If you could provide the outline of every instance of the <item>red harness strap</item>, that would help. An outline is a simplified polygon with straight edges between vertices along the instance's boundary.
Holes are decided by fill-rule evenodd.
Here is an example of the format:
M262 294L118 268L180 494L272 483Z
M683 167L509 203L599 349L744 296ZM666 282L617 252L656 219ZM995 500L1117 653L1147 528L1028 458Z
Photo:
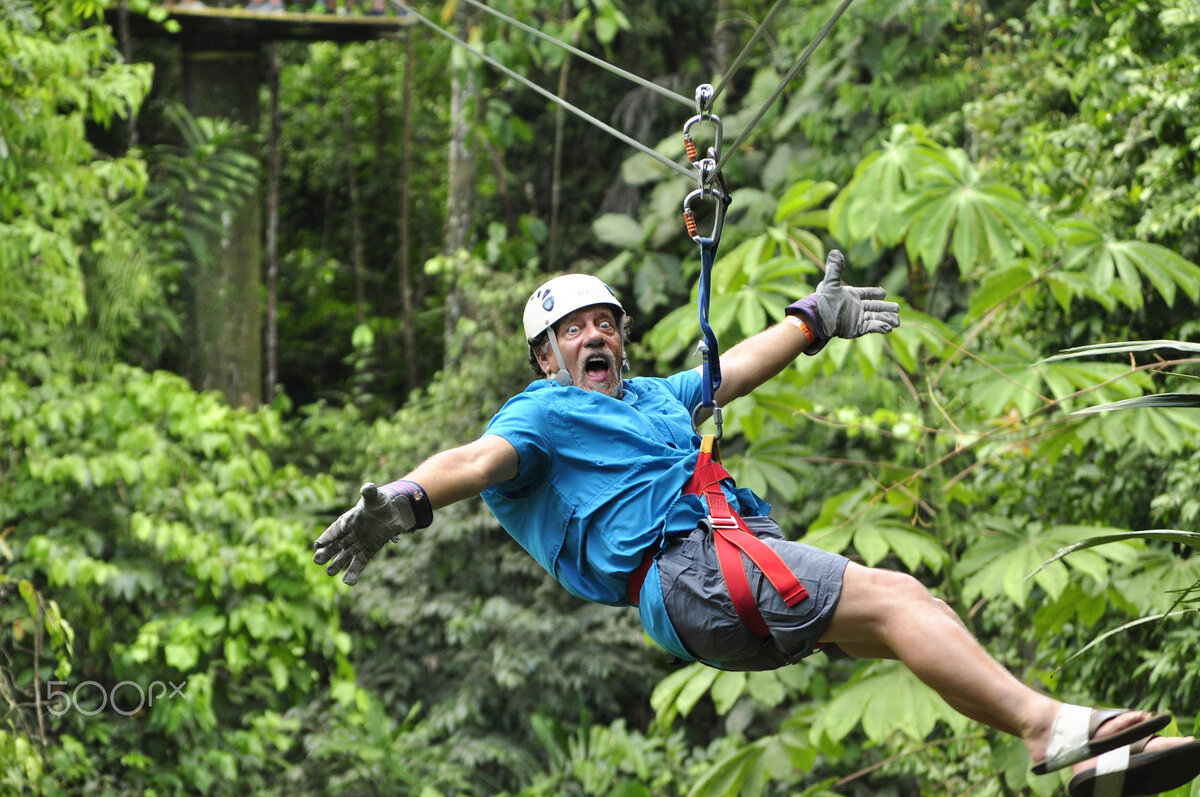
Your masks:
M758 636L769 637L769 630L756 604L742 562L741 553L745 553L780 593L788 607L793 606L807 597L807 591L783 560L773 549L753 534L739 515L731 509L720 485L721 480L729 477L727 470L720 464L719 454L715 454L715 437L705 434L694 473L684 488L684 494L703 495L707 502L718 560L734 606L743 623Z

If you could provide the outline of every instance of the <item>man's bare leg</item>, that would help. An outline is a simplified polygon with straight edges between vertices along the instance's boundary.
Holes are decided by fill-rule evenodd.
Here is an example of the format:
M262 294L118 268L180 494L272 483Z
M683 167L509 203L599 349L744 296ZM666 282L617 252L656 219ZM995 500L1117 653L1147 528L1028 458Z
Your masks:
M1022 738L1034 761L1044 758L1052 723L1062 703L1026 685L993 659L980 645L957 615L913 577L892 571L877 570L850 563L844 575L842 593L829 628L822 641L834 643L850 656L897 658L960 713L1003 732ZM1105 736L1148 718L1148 713L1132 711L1103 724L1097 734ZM1189 740L1181 738L1151 740L1146 750L1160 749ZM1078 771L1093 765L1086 761L1073 768Z

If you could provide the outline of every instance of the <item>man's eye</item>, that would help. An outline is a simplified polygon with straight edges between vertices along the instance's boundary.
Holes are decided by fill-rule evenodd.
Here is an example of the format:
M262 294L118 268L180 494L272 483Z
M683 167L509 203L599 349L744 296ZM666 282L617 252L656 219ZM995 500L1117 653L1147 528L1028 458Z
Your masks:
M614 325L610 322L606 321L602 321L599 325L601 329L605 331L609 331L613 329Z
M573 324L568 326L566 330L566 334L571 336L579 334L580 328L577 324Z

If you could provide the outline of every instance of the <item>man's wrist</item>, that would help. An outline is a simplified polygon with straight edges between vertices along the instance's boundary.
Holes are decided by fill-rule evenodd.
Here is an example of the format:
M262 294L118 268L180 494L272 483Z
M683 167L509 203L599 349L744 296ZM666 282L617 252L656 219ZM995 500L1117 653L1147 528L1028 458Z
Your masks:
M806 347L811 346L815 341L816 337L806 322L798 315L786 315L784 321L798 328L806 338L807 342Z
M413 528L414 530L428 527L432 523L433 515L433 509L427 493L419 484L406 480L398 480L382 486L380 490L393 497L403 495L408 501L412 508L415 522Z
M814 355L823 349L829 339L818 310L815 293L789 305L785 311L787 319L796 318L802 322L804 331L809 337L809 344L806 348L804 354Z

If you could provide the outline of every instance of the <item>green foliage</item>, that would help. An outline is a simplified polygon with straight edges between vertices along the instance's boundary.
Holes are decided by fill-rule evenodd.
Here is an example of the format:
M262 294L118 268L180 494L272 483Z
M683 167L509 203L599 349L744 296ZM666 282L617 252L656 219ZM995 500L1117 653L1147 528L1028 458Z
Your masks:
M85 126L130 116L149 89L151 72L147 64L125 65L115 59L105 27L81 24L99 10L68 5L15 2L11 13L0 14L0 113L0 290L6 311L0 317L0 345L14 337L42 339L82 319L87 313L83 273L92 264L101 274L114 271L120 259L130 255L128 218L119 212L120 201L145 189L146 168L136 157L100 158L85 136Z
M57 680L77 697L80 683L94 682L108 689L125 681L150 691L153 682L180 684L183 696L146 707L143 721L132 726L116 709L65 711L54 718L17 717L25 729L45 723L47 735L109 743L81 769L51 758L41 776L28 781L33 788L102 788L115 781L156 790L219 793L232 781L260 784L286 767L295 728L284 712L309 700L324 679L347 683L340 693L353 697L352 641L330 610L335 588L308 560L309 510L332 500L332 479L303 477L293 466L275 467L267 451L282 443L283 426L274 411L235 412L213 394L196 394L179 378L116 366L105 380L91 382L84 397L67 374L35 387L10 374L1 387L6 479L0 489L12 560L5 577L19 585L27 606L5 604L5 627L44 626L51 644L38 655L12 636L4 675L28 707L39 689L43 712L50 695L48 681ZM147 768L150 755L160 766Z
M1182 296L1195 303L1198 267L1166 247L1101 231L1112 218L1079 216L1026 199L1016 188L992 177L962 150L946 147L919 125L895 126L878 151L867 155L828 208L828 233L861 262L895 263L902 295L937 318L902 309L905 324L880 344L880 358L867 340L854 341L855 359L831 347L820 366L803 363L750 401L750 424L737 424L746 407L735 407L735 429L751 438L747 450L798 429L798 418L821 419L832 430L820 439L846 452L849 442L872 453L843 460L871 474L871 483L812 495L822 510L807 515L805 540L880 566L904 565L964 604L1007 600L1019 612L1041 605L1036 625L1042 649L1054 651L1076 639L1075 620L1097 629L1123 625L1122 616L1153 616L1176 589L1190 595L1196 572L1189 560L1176 559L1149 535L1079 553L1040 569L1059 549L1126 528L1136 528L1157 492L1152 470L1123 501L1116 481L1108 486L1109 512L1098 517L1073 515L1070 502L1037 503L1033 486L1021 483L1039 459L1059 474L1042 474L1048 492L1057 479L1071 479L1089 459L1128 467L1165 451L1186 452L1197 430L1185 410L1112 418L1063 414L1095 402L1150 401L1162 379L1162 369L1044 358L1060 339L1043 328L1098 306L1110 309L1174 308ZM832 692L841 739L860 726L868 741L884 742L894 730L923 741L934 724L888 725L889 712L870 708L874 696L905 691L898 687L854 689L853 681ZM762 290L755 280L762 261L744 257L740 247L717 264L737 293L714 295L738 307L779 305L774 286ZM703 780L719 794L757 794L761 786L741 779L758 761L750 742L713 767ZM795 456L769 482L749 466L751 480L790 504L811 494L800 485L817 483L835 467L803 468ZM912 416L903 433L882 439L847 434L868 428L869 402L891 394ZM681 309L661 322L645 340L671 358L684 350L691 312ZM724 313L721 336L734 340L760 329L764 320L749 313ZM863 384L897 377L897 362L910 389ZM780 252L780 273L804 261L794 253ZM819 402L794 391L820 389ZM803 295L794 278L783 294ZM717 692L715 676L697 688ZM1135 691L1131 678L1109 677ZM976 507L992 505L997 512L982 516ZM1003 634L1029 633L1009 623ZM1071 660L1068 674L1077 675L1080 663ZM841 379L848 368L859 378Z
M634 613L586 606L564 595L474 501L440 511L431 531L388 547L353 593L321 575L307 554L313 534L348 503L362 480L398 477L426 455L479 434L491 412L529 380L517 315L547 246L623 289L644 334L632 351L637 372L693 366L695 249L679 224L680 180L580 125L566 124L561 238L550 242L547 153L556 115L432 37L417 39L414 63L402 63L395 44L284 46L281 322L284 381L302 404L240 412L170 376L113 361L156 362L175 328L172 287L205 255L197 233L238 202L254 172L231 125L180 118L184 147L101 156L85 134L134 114L149 89L149 67L120 63L99 4L1 1L0 9L0 486L0 786L6 792L285 793L729 795L806 794L1053 794L1060 781L1030 778L1024 750L966 726L898 667L816 657L772 674L675 669L646 642ZM1007 667L1069 698L1172 707L1192 730L1200 641L1192 623L1168 620L1196 601L1196 421L1189 410L1084 413L1080 410L1193 394L1194 363L1158 348L1125 346L1110 361L1052 356L1085 343L1188 338L1200 289L1195 230L1195 12L1185 0L1094 8L1077 2L936 6L871 0L855 5L727 168L734 199L715 276L714 323L728 344L759 330L817 282L826 249L847 250L853 284L884 284L902 303L904 325L888 336L833 342L729 410L725 461L741 482L769 496L788 532L878 566L910 569L948 599ZM574 3L557 17L524 0L500 8L684 91L715 73L704 60L723 31L746 39L768 3L664 4ZM480 88L472 141L483 156L471 250L438 257L444 203L446 93L451 67L471 68ZM785 8L718 108L729 136L741 130L836 4ZM681 157L677 119L616 80L571 67L568 95ZM137 716L47 712L65 699L51 684L186 682L184 699L159 701ZM470 28L477 45L548 86L568 63L559 50L486 20ZM410 263L429 262L403 286L396 254L403 72L415 77ZM353 296L354 223L363 224L366 302ZM443 299L458 290L469 309L447 330ZM401 287L412 288L416 313L401 319ZM396 374L409 361L419 366L419 386ZM420 343L409 351L401 324L412 324Z

